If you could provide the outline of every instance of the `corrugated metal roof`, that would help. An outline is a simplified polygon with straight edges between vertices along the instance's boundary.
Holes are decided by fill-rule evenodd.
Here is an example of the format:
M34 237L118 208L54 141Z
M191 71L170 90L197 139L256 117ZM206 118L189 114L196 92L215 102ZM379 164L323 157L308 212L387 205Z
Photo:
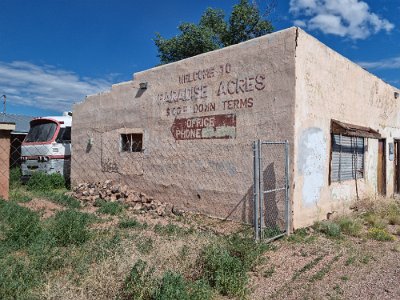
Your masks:
M12 114L8 114L0 113L0 122L11 122L16 124L16 129L12 132L15 133L26 133L29 131L30 127L30 121L34 118L33 116L29 116Z

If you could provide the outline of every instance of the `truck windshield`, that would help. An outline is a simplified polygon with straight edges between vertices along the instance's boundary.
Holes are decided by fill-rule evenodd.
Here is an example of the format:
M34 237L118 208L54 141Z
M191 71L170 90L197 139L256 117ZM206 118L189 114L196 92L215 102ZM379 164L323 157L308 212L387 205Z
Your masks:
M43 121L31 124L31 127L29 132L25 139L25 142L46 142L51 140L52 139L57 128L57 124L53 122L49 121L44 122Z

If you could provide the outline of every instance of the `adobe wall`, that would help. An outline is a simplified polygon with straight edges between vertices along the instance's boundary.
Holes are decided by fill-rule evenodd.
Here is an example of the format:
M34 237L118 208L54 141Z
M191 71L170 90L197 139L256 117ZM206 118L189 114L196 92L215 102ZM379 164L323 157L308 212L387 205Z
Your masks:
M394 99L394 93L396 89L366 71L359 66L330 49L303 31L299 29L298 33L296 55L296 91L295 132L294 175L295 179L294 202L294 228L312 224L316 219L325 219L329 211L345 212L356 197L356 188L354 180L344 181L340 183L336 182L329 184L329 172L331 147L330 120L333 119L378 130L387 143L392 143L394 138L400 138L400 99ZM357 181L360 197L368 197L377 193L377 173L378 141L374 139L366 139L367 151L365 155L365 171L364 178ZM386 186L388 196L393 195L393 182L394 162L389 160L389 156L386 152L387 163Z
M169 202L191 211L196 211L215 216L250 222L252 218L253 176L253 159L252 144L255 139L274 140L288 140L293 143L294 130L295 54L295 27L236 45L134 74L134 80L116 85L108 92L87 97L83 102L74 106L72 133L73 154L72 163L72 183L112 179L126 183L131 187L144 192L159 200ZM140 153L120 152L120 133L144 133L144 151ZM283 175L283 151L274 158L264 158L265 170L277 178ZM148 83L147 89L141 91L139 84Z

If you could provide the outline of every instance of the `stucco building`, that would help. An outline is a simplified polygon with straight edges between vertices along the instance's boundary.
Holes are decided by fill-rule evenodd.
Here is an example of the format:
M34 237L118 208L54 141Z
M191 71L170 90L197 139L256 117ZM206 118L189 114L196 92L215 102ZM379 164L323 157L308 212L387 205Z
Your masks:
M398 155L400 135L400 106L399 91L324 45L298 28L290 28L233 46L134 74L133 81L113 85L110 91L90 96L75 106L72 130L73 155L72 164L72 183L112 179L123 182L160 200L169 202L187 209L215 216L248 222L252 221L253 181L253 159L252 144L257 139L273 141L289 140L290 149L290 196L293 228L312 224L316 219L325 219L328 212L345 210L357 196L365 197L379 193L390 196L400 191ZM265 180L278 180L283 172L280 162L282 155L265 153Z

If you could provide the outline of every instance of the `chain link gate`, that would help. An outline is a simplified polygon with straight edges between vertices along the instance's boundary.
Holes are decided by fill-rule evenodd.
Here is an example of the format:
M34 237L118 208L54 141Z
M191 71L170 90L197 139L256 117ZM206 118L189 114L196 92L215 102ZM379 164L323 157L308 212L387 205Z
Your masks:
M254 215L254 219L255 237L256 241L264 240L268 242L290 233L291 212L289 197L289 145L288 141L283 141L279 142L258 140L253 143L254 163L254 205L253 209Z

